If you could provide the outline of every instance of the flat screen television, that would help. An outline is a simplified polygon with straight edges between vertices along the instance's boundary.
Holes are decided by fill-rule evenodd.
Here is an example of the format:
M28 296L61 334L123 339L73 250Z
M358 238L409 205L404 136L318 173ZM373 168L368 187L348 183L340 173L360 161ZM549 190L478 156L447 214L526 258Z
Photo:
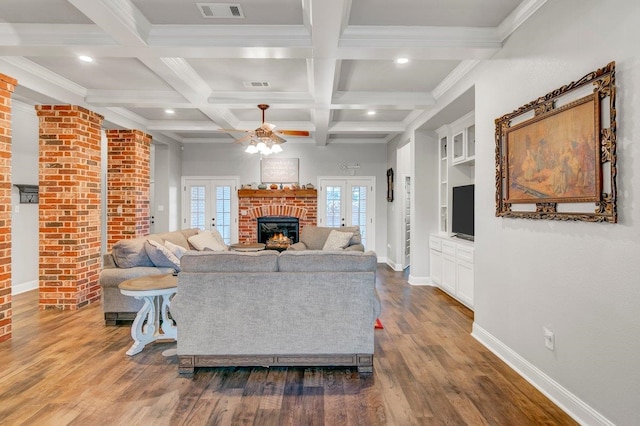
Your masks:
M474 237L474 185L461 186L453 187L452 208L452 231L455 236L473 241Z

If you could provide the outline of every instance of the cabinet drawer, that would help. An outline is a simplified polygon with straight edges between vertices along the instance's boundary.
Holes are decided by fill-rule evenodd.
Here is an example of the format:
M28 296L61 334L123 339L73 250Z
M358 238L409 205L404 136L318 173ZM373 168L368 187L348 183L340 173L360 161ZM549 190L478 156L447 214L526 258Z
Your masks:
M472 263L474 262L474 250L471 248L460 246L458 246L456 256L458 260L466 261Z
M429 240L429 248L437 251L441 251L441 241L443 241L439 238L434 237L430 237Z
M447 241L442 241L441 245L442 251L444 254L448 254L454 256L456 255L456 246L454 243Z

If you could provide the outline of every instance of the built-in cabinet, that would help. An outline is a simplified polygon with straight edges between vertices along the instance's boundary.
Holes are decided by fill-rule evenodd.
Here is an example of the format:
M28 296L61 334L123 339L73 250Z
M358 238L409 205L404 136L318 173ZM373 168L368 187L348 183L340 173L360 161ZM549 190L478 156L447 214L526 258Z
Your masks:
M438 192L438 233L431 235L429 241L430 275L433 282L452 296L470 308L473 308L474 282L474 243L458 239L452 235L450 226L452 211L452 187L473 184L475 180L475 131L474 112L472 111L454 122L438 129Z
M438 232L448 235L450 234L452 188L456 186L473 184L475 179L475 135L474 112L472 111L449 125L442 126L436 131L438 135L438 150L439 155L438 174L439 185L438 190L438 203L439 207L438 218Z
M431 280L442 289L461 302L473 310L474 298L474 247L472 242L460 240L456 240L452 238L439 235L431 235L429 239L430 252Z

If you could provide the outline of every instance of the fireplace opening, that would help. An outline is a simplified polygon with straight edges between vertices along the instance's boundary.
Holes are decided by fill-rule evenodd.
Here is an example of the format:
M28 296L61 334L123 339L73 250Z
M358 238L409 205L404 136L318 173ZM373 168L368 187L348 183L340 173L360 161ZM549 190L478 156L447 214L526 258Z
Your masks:
M259 243L266 243L271 239L281 239L288 238L292 244L298 242L299 226L299 219L295 217L283 216L265 216L257 218L257 237Z

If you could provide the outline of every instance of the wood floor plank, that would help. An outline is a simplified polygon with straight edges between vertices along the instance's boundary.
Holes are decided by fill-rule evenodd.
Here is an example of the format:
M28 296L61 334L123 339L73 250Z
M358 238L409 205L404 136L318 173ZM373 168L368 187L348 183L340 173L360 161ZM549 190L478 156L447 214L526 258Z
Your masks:
M193 379L179 377L176 356L163 356L163 350L175 347L175 343L155 342L133 357L124 354L132 343L129 326L105 327L99 304L76 311L39 310L36 290L13 297L13 339L0 343L0 425L125 425L142 424L165 425L365 425L575 425L574 421L470 335L474 313L437 288L408 286L406 272L395 272L381 264L378 269L376 287L381 300L383 329L375 331L374 374L360 376L354 368L200 368Z

